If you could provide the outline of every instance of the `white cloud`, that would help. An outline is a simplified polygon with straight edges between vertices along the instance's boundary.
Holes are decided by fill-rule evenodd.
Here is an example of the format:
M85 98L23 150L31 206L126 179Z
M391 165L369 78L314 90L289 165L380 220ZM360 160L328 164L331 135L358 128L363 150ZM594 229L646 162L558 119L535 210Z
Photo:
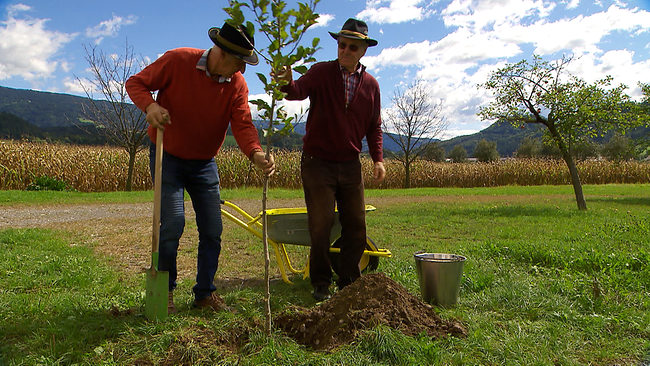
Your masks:
M431 15L432 11L427 10L426 4L431 1L417 0L367 0L365 9L356 15L356 18L362 19L367 21L381 24L386 23L400 23L417 20L423 20ZM426 6L419 6L423 4Z
M427 74L427 79L463 72L469 68L476 67L478 63L486 60L508 58L521 53L521 49L515 44L500 39L491 33L481 33L473 34L469 30L461 28L436 42L425 41L416 43L408 43L399 47L383 49L379 55L363 57L362 61L368 68L380 70L386 67L402 66L407 67L415 66Z
M95 39L95 44L100 44L104 37L115 37L118 33L122 26L128 25L135 24L138 18L138 16L130 15L125 18L114 14L110 20L104 21L93 27L87 28L85 33L87 37Z
M85 90L93 90L93 84L87 79L80 79L80 81L73 78L67 77L63 79L63 84L67 93L71 93L81 95L85 95ZM83 86L79 83L83 83Z
M473 128L477 131L490 125L491 121L480 121L476 115L479 106L485 103L490 97L484 90L477 89L476 85L485 81L489 72L499 66L503 66L502 62L480 66L486 60L502 60L520 54L521 50L516 44L503 41L489 33L472 33L468 29L460 28L437 42L426 41L406 44L400 47L383 49L379 55L365 57L361 60L373 72L380 72L384 68L399 66L418 69L416 77L429 81L432 96L443 101L442 113L449 122L449 129L445 138L461 135Z
M612 5L607 11L585 16L581 15L571 19L561 19L555 22L550 22L543 20L530 25L506 25L496 26L494 30L496 36L501 39L520 44L525 43L531 43L535 45L535 53L542 55L552 54L564 50L574 50L580 52L599 52L599 44L605 36L618 32L640 32L647 31L647 26L650 22L650 12L637 10L622 9Z
M285 111L289 117L290 116L298 115L299 120L300 116L304 115L300 122L306 122L306 113L309 106L309 100L308 98L302 101L291 101L283 100L278 102L278 106L284 106ZM253 95L249 95L249 101L259 99L263 100L270 104L271 101L270 96L266 94L255 94ZM258 119L258 111L256 106L250 103L249 104L254 121L255 120Z
M310 28L327 27L335 18L335 16L331 14L319 14L319 18L317 19L317 23Z
M497 26L505 24L518 24L527 19L534 19L547 17L555 7L556 3L540 0L454 0L447 8L442 11L443 18L445 25L449 26L466 27L478 31L489 28L491 26Z
M635 52L625 49L603 50L618 46L606 37L646 35L649 30L650 12L642 10L621 8L615 5L595 14L550 20L556 2L529 0L453 0L441 14L446 25L457 28L438 41L424 41L383 49L378 55L365 57L361 60L372 72L381 76L384 69L396 68L402 71L396 83L408 77L411 71L415 71L416 76L429 82L434 97L444 100L443 113L449 122L448 138L459 135L475 132L488 126L495 121L481 121L476 115L480 106L485 105L492 99L491 93L476 87L488 79L489 73L511 62L533 57L528 46L533 45L535 53L548 57L557 57L558 53L581 56L570 64L572 74L591 82L611 74L616 85L623 83L629 87L628 92L632 97L638 99L641 93L636 85L640 75L650 75L650 60L634 61ZM577 0L568 0L567 7L579 5ZM384 105L390 96L384 95Z
M579 6L580 0L562 0L561 2L562 4L566 4L566 9L571 10L576 8Z
M7 8L8 18L12 18L16 16L18 13L32 10L32 7L24 4L18 3L20 4L15 4L7 6Z
M18 76L32 82L38 79L47 77L53 74L62 61L54 59L66 43L70 42L77 35L48 30L45 26L48 19L19 18L20 13L31 10L31 7L21 4L8 6L8 19L0 22L0 80Z
M592 54L586 54L576 58L568 65L568 71L574 75L590 83L603 78L608 75L613 77L613 87L623 83L628 86L627 94L636 100L640 100L642 94L640 89L637 85L638 81L645 81L641 75L650 75L650 60L645 60L635 63L633 60L634 52L627 50L611 50L598 57Z

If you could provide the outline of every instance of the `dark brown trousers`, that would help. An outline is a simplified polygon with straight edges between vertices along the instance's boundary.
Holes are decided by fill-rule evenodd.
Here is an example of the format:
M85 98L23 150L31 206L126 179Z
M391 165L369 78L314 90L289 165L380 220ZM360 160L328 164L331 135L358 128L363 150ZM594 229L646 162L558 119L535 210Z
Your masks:
M314 287L331 284L332 275L331 263L329 258L330 238L330 233L335 221L335 208L338 209L342 230L339 242L341 248L340 259L340 266L337 283L340 289L360 277L359 262L365 249L366 237L364 187L359 159L341 162L317 158L303 152L301 160L301 172L307 210L311 244L309 265L311 282Z

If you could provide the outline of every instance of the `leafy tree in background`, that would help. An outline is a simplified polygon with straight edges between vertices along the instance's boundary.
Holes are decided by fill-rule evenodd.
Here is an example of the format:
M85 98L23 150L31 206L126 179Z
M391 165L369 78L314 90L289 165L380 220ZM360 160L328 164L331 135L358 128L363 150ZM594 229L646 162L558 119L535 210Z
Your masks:
M640 115L642 120L641 124L650 125L650 83L643 83L639 82L638 84L642 91L643 95L642 101L639 105L640 111ZM646 135L638 139L635 142L641 151L640 157L647 158L650 154L650 136Z
M412 163L423 156L429 146L447 127L447 122L441 113L442 107L442 102L432 100L432 94L429 88L423 80L415 80L405 89L397 88L391 100L393 105L384 112L383 124L384 132L393 132L386 135L400 148L397 152L389 154L393 159L401 163L405 170L404 188L410 188L410 168Z
M424 153L424 158L431 161L440 162L445 162L446 154L445 149L440 142L436 141L428 145Z
M479 162L491 162L499 160L500 156L497 150L497 145L496 141L489 141L482 139L477 142L474 152L474 157L476 157Z
M299 44L307 29L315 24L319 15L315 12L315 8L320 0L311 0L306 3L298 3L298 9L287 9L286 1L274 0L254 0L242 1L230 0L230 7L224 9L231 17L229 23L235 27L246 22L246 29L253 35L255 27L249 20L247 23L241 8L247 8L253 12L253 18L260 28L260 32L264 35L269 43L267 48L255 49L265 60L272 70L281 70L285 67L290 67L302 74L308 70L304 64L316 61L313 55L318 49L319 38L312 39L311 47L305 47ZM287 95L279 89L288 82L274 78L267 78L263 73L257 73L258 79L263 83L266 94L270 97L270 102L260 99L248 101L258 107L259 117L263 119L268 127L264 131L266 137L267 159L269 158L273 137L278 135L285 136L291 134L295 117L288 116L283 106L278 103ZM270 293L270 263L267 226L267 197L269 177L265 176L264 182L262 204L262 213L264 252L265 259L266 305L265 311L266 321L265 327L267 335L271 334Z
M542 146L541 142L537 139L529 137L527 137L522 140L514 155L518 158L538 158L541 154Z
M491 73L487 82L478 86L493 92L495 99L486 107L481 107L478 115L485 120L501 120L506 121L517 127L527 124L541 123L548 128L546 132L559 149L568 167L579 210L586 210L587 207L571 147L579 138L601 136L612 130L626 130L639 121L629 103L630 99L624 92L627 87L622 84L612 88L612 77L607 77L590 84L568 73L566 69L572 58L563 57L553 62L545 61L535 55L532 61L523 60L517 63L508 65Z
M619 133L615 133L613 137L603 146L602 151L602 155L609 160L614 161L625 161L633 159L636 157L636 149L631 139Z
M461 163L466 161L468 156L466 149L461 145L459 144L453 147L448 156L449 160L450 158L453 163Z
M578 160L582 160L583 161L592 158L597 158L599 155L600 145L592 140L584 138L585 139L578 139L571 147L572 152L574 157Z
M131 192L135 162L137 153L146 147L144 143L147 138L147 128L146 115L131 103L124 85L130 76L140 71L144 65L143 60L135 55L133 47L126 40L123 55L109 55L94 47L83 46L93 79L84 81L75 76L76 80L83 89L87 97L87 103L82 104L82 112L89 120L93 121L96 129L116 145L122 147L127 153L129 157L126 190ZM97 100L93 97L95 92L99 92L105 101Z

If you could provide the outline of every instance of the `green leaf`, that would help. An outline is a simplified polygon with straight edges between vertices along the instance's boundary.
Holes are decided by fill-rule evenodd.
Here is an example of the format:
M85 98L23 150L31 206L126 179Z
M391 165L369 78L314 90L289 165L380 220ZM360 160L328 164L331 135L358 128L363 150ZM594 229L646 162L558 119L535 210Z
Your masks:
M270 109L270 105L265 101L261 99L257 99L253 100L250 100L249 103L250 103L257 106L258 108L258 110L268 110Z
M266 77L263 73L257 73L258 79L262 82L264 86L268 85L268 81Z
M254 36L255 31L255 27L253 23L249 21L246 22L246 26L247 32L249 37L253 38Z

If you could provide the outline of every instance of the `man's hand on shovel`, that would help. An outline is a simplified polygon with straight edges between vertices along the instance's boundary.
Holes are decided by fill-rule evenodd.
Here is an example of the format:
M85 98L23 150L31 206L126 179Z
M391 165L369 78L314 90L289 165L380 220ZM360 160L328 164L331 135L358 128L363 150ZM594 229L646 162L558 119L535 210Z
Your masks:
M146 121L154 127L165 131L164 124L171 124L171 122L168 110L160 106L158 103L155 102L146 107Z

